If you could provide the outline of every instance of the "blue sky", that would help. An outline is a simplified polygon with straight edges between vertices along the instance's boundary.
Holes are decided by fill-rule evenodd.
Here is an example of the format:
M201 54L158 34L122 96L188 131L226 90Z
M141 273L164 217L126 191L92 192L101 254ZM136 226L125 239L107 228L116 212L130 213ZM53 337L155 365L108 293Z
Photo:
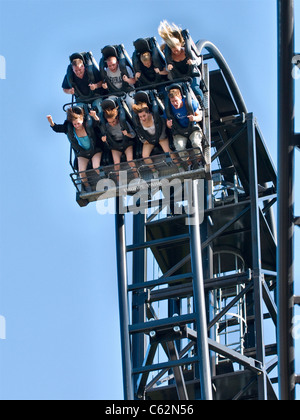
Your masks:
M161 43L157 30L160 20L165 19L189 29L193 40L206 39L212 41L222 52L233 72L248 108L256 116L273 160L277 165L277 61L276 0L148 0L82 1L70 0L0 0L0 54L6 58L6 80L0 80L0 174L1 178L0 217L0 314L6 318L6 340L0 340L0 399L123 399L114 238L114 217L110 215L99 216L94 204L81 208L76 204L74 188L69 177L69 146L65 136L53 134L45 117L50 113L56 122L64 122L62 105L70 100L62 91L61 86L71 52L91 51L99 62L101 49L104 45L123 43L131 56L133 50L132 42L139 37L156 36ZM295 274L296 290L299 294L299 274ZM300 21L300 9L297 3L296 24ZM296 126L300 132L300 121L296 119ZM296 256L299 243L296 237ZM296 50L300 52L300 45L296 43ZM300 78L295 89L299 91Z

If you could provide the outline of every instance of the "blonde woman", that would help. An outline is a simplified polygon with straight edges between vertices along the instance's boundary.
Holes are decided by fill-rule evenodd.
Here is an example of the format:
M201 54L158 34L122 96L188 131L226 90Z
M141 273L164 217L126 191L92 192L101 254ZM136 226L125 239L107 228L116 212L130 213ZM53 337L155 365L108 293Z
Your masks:
M201 73L198 66L201 64L201 58L198 54L197 49L187 30L183 30L174 24L170 24L165 20L160 23L158 30L160 36L165 42L165 44L162 48L164 52L167 64L167 68L173 79L188 77L192 77L192 82L191 86L196 96L203 101L203 93L200 87L201 79Z

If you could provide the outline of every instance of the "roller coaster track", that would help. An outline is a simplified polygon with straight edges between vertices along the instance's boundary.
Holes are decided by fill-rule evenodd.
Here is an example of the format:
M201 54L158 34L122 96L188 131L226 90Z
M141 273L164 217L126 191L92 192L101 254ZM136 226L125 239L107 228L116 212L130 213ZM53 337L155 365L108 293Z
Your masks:
M201 194L204 202L203 214L175 211L179 204L174 197L166 215L164 201L149 195L146 211L133 215L133 243L126 242L125 225L129 215L118 211L124 199L117 199L116 240L124 393L125 399L175 400L202 399L206 400L277 399L276 384L278 380L276 332L277 328L276 283L276 237L272 209L277 200L277 175L256 120L248 110L230 69L221 53L211 42L200 40L196 45L205 62L214 59L218 68L207 73L206 111L212 163L217 165L211 170L212 180L197 173L189 174L188 197L196 204ZM147 263L149 259L157 264L158 272L149 274ZM266 345L265 322L273 334Z
M222 71L230 89L234 99L237 105L239 113L248 113L247 108L239 88L231 71L225 59L219 50L214 44L209 41L205 40L199 40L196 44L198 50L201 55L204 48L210 53L212 57L216 62L220 69Z

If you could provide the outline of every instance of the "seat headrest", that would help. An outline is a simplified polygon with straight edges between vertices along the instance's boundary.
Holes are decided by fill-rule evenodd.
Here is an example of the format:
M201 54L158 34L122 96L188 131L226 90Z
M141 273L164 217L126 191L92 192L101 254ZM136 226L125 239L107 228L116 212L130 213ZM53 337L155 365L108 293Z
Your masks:
M76 105L72 107L72 111L77 114L81 115L83 110L83 108L79 106Z
M175 89L179 89L181 91L182 95L184 94L182 86L183 85L179 83L176 83L172 84L166 87L167 92L169 93L170 90Z
M151 49L147 39L141 38L140 38L135 41L134 42L133 44L137 52L141 54L145 52L151 52Z
M102 56L103 54L104 59L106 59L111 56L118 58L118 54L116 49L115 46L109 45L107 46L106 46L101 50Z
M144 91L139 91L134 95L134 99L135 103L142 102L147 102L145 103L150 104L150 101L148 93Z
M72 61L76 59L81 59L84 63L84 58L83 54L79 53L74 53L69 57L71 64L72 62Z
M108 109L113 109L117 107L117 106L116 102L112 99L105 99L101 104L101 106L103 110Z

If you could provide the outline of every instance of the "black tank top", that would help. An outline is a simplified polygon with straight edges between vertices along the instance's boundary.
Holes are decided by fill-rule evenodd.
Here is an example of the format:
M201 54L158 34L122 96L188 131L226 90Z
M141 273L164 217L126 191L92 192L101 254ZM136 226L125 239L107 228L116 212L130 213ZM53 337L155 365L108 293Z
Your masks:
M173 65L176 70L183 75L187 75L189 72L190 67L187 63L187 56L184 60L177 62L178 61L173 61Z

